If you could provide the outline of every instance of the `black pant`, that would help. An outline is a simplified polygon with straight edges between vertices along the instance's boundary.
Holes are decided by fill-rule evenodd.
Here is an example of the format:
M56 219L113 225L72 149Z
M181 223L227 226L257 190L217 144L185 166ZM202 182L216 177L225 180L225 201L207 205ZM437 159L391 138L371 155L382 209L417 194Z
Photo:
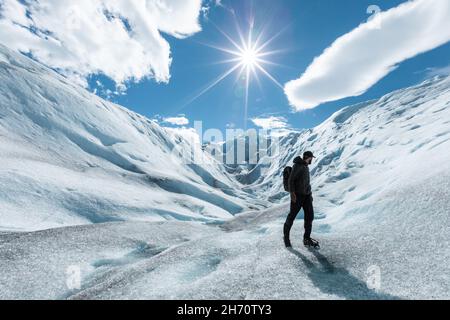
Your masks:
M304 212L304 225L305 231L304 238L308 240L311 236L312 229L312 225L314 218L313 200L312 195L302 196L296 193L297 200L294 204L291 200L290 212L287 218L286 222L284 226L284 234L285 238L289 239L290 231L295 220L302 207Z

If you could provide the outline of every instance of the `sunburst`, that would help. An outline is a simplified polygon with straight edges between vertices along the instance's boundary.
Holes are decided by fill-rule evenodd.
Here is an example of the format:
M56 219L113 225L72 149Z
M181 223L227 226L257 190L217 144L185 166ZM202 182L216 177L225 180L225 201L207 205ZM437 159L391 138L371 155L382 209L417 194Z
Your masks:
M259 74L262 74L272 81L277 86L283 90L283 86L276 79L266 68L266 65L278 65L266 58L284 51L280 50L270 51L266 50L270 43L280 35L284 29L266 41L262 42L263 36L262 32L253 38L253 23L250 23L246 37L238 25L236 17L234 16L238 33L238 40L233 39L230 35L216 25L212 21L208 21L232 44L230 48L203 43L203 45L210 47L229 55L228 59L222 61L218 61L219 64L231 64L230 68L207 85L196 95L189 100L185 105L190 104L201 96L212 89L229 76L234 73L238 73L238 80L245 74L245 116L244 123L247 127L249 98L249 90L251 82L253 78L260 84Z

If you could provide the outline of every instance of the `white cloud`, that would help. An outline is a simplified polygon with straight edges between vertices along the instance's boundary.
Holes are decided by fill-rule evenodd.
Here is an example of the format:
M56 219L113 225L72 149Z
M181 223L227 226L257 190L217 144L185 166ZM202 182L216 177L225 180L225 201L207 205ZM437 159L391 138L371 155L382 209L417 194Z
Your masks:
M217 7L233 12L233 10L229 8L222 3L222 0L204 0L203 2L203 6L201 9L202 14L205 19L209 19L209 15L213 8Z
M447 65L449 66L438 68L429 68L425 71L427 71L427 77L440 76L449 76L450 74L450 65Z
M87 76L99 73L105 74L119 84L129 81L138 81L150 76L159 82L168 82L170 78L171 53L169 44L160 33L165 33L181 39L202 30L198 21L203 0L46 0L32 1L0 0L0 42L13 49L32 54L34 58L85 85Z
M176 117L171 117L165 118L164 117L163 122L173 125L181 126L185 126L189 124L189 119L188 119L184 116L183 115Z
M289 127L288 122L287 124L287 119L283 117L269 116L271 117L266 117L254 118L250 120L256 125L256 126L266 130L275 129L285 129Z
M362 94L396 68L398 64L421 53L431 50L450 41L450 0L416 0L407 2L395 8L377 15L375 19L361 25L352 31L339 38L317 58L311 64L299 79L289 82L285 86L285 92L292 106L298 111L313 108L322 103Z

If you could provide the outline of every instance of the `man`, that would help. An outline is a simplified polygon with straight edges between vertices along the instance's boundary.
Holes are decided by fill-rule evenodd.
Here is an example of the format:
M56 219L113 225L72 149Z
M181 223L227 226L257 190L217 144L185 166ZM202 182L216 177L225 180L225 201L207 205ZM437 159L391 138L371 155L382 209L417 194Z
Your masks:
M291 201L290 212L284 226L284 241L287 248L291 248L290 235L290 231L297 216L302 207L304 211L304 226L305 230L304 237L304 245L308 247L319 247L319 243L315 240L311 238L312 224L314 219L313 200L310 182L310 174L309 167L312 163L313 158L315 158L312 152L308 151L304 153L303 158L299 157L295 158L293 168L289 178L289 190L291 194Z

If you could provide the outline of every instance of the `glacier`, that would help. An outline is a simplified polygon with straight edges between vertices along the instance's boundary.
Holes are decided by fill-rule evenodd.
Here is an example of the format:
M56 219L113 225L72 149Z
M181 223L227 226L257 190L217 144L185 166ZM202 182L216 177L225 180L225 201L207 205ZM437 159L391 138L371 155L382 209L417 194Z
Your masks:
M187 164L173 154L176 149L201 151L201 147L183 136L123 107L108 102L69 82L66 78L28 58L0 45L0 271L0 299L427 299L450 298L449 260L450 256L450 77L435 77L415 86L393 92L378 99L343 108L316 128L284 134L278 141L278 153L269 160L250 166L228 167L213 159L200 165ZM302 223L300 214L291 232L294 249L285 250L282 239L282 227L289 208L288 194L283 191L281 173L285 166L306 149L314 151L318 159L311 167L315 211L314 236L321 240L322 251L311 251L301 247ZM79 275L79 286L70 286L73 269Z
M246 210L252 195L240 191L238 183L228 175L222 167L211 158L200 170L176 157L178 151L182 149L199 152L199 146L181 135L163 128L152 121L121 107L105 101L88 92L68 83L66 79L28 59L2 48L1 57L0 120L0 144L2 159L0 209L2 213L0 220L0 229L37 230L80 224L130 220L155 221L168 219L205 221L213 219L224 219ZM254 199L254 207L263 208L268 203Z

